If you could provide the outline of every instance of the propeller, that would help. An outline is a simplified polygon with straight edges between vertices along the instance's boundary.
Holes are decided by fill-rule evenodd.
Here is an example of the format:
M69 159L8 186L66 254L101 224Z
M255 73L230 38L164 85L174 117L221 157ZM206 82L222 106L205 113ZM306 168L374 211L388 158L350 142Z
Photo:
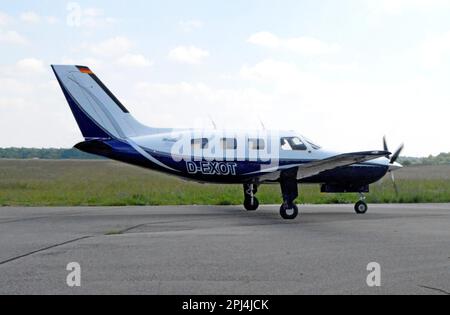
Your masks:
M399 148L396 150L394 154L386 156L389 160L390 158L390 164L394 164L397 161L401 154L404 148L404 144L401 144ZM390 152L388 146L387 142L386 137L383 137L383 145L384 151L389 152Z
M390 171L390 173L394 189L397 197L398 197L399 193L398 187L396 183L395 178L394 172Z
M394 164L398 159L404 148L404 144L402 144L392 156L390 162L392 164Z
M393 172L402 166L397 163L396 163L402 152L404 148L404 144L401 144L399 148L393 153L395 154L387 155L386 158L390 159L390 166L389 171L394 188L395 192L398 197L399 193L398 187L396 183L395 176ZM387 142L386 137L383 137L383 145L384 151L389 152L389 150Z

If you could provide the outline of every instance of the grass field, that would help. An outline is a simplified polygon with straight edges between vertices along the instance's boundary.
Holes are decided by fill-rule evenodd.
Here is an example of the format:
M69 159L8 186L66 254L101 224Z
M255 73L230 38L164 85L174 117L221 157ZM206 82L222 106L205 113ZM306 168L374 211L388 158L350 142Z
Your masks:
M39 160L0 160L0 206L82 206L167 205L197 204L202 205L233 205L241 204L243 198L242 187L238 185L221 186L188 182L176 178L111 161ZM446 166L430 166L408 167L396 173L400 194L396 196L390 179L386 178L381 182L371 186L371 193L367 195L369 203L395 203L450 202L450 165ZM354 203L357 199L356 194L321 194L318 185L300 186L301 194L297 202L310 204L323 203ZM279 185L263 185L257 196L263 204L281 204L280 190Z

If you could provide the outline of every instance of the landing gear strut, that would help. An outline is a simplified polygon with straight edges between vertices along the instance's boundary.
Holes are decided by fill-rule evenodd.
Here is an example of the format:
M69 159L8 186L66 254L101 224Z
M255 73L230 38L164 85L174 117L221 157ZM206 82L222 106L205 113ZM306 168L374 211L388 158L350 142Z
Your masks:
M297 173L297 169L292 169L281 173L280 183L283 199L283 203L280 208L280 214L283 219L288 220L292 220L296 219L299 213L298 208L295 202L298 196L298 186L296 178Z
M244 208L248 211L256 211L259 207L259 202L257 198L255 196L259 187L255 184L244 184L244 198L245 196L244 203Z
M365 200L365 197L363 193L360 193L360 199L355 205L355 212L358 214L365 214L368 210L368 206Z

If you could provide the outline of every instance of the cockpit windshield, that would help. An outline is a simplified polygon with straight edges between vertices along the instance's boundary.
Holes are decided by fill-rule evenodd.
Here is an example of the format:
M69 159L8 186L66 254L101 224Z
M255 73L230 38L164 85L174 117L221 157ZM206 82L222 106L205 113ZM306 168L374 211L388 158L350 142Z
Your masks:
M316 144L312 141L305 137L303 137L306 142L315 150L320 150L321 148L322 147Z

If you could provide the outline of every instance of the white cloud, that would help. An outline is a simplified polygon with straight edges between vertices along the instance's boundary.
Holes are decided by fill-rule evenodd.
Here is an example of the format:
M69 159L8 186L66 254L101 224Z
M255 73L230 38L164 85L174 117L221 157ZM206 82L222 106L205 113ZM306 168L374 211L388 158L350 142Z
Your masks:
M107 27L113 25L117 22L117 18L110 17L105 15L104 10L98 8L90 7L92 8L87 8L83 10L82 11L81 22L81 26L88 28L98 28Z
M51 25L57 24L59 21L60 20L56 17L52 16L46 16L45 19L46 22Z
M128 53L132 49L134 45L133 45L132 41L125 37L117 36L118 37L111 38L96 44L87 45L90 51L95 54L100 56L109 57L115 57L124 55Z
M65 63L74 63L74 60L79 60L78 65L82 60L84 64L92 64L103 68L103 64L112 63L127 67L149 67L153 65L153 61L145 56L144 54L138 53L133 51L135 44L128 38L121 36L117 36L94 44L88 43L81 45L83 51L88 51L95 56L92 58L84 58L80 59L70 58L64 58Z
M12 17L5 13L0 11L0 26L5 26L11 23L12 23L13 19Z
M279 38L275 35L269 32L259 32L250 36L248 40L247 40L249 43L261 46L273 48L278 48L281 44L281 39Z
M35 58L27 58L18 61L17 64L18 69L25 72L30 73L41 73L45 72L45 68L44 63L43 61Z
M94 58L77 58L63 57L61 60L61 64L70 65L80 65L89 67L89 68L95 72L98 69L103 69L105 65L104 62L98 59Z
M256 64L252 66L245 65L241 68L240 72L240 76L244 79L249 80L272 80L277 81L282 80L282 82L290 81L295 78L299 77L300 71L295 64L268 59Z
M92 8L88 8L84 10L83 11L84 15L92 17L97 17L104 16L104 12L103 10L99 8L91 7Z
M268 48L288 51L304 55L315 55L335 53L340 50L340 46L336 44L328 44L320 40L310 37L301 37L281 38L274 34L269 32L260 32L254 34L249 37L248 42L252 44Z
M26 11L28 12L23 12L20 16L21 21L28 23L34 24L42 22L41 21L41 16L39 15L35 12L31 11Z
M139 54L131 54L129 53L119 58L117 61L118 64L123 66L130 67L149 67L153 65L153 61L152 61L148 59L144 56Z
M25 23L32 24L38 24L42 22L44 22L50 25L58 24L59 20L57 17L53 16L42 16L35 12L31 11L27 11L20 14L20 20Z
M4 31L0 30L0 43L10 44L19 45L24 45L28 44L28 40L23 36L17 32L15 31Z
M203 62L210 54L209 52L200 48L193 46L178 46L170 51L168 57L172 60L176 62L190 64L199 64Z
M197 29L199 29L203 27L203 22L199 20L193 19L193 20L181 21L179 22L179 26L183 32L191 32Z
M450 32L427 39L423 42L419 49L419 52L422 64L426 69L431 69L435 68L444 64L450 64Z

